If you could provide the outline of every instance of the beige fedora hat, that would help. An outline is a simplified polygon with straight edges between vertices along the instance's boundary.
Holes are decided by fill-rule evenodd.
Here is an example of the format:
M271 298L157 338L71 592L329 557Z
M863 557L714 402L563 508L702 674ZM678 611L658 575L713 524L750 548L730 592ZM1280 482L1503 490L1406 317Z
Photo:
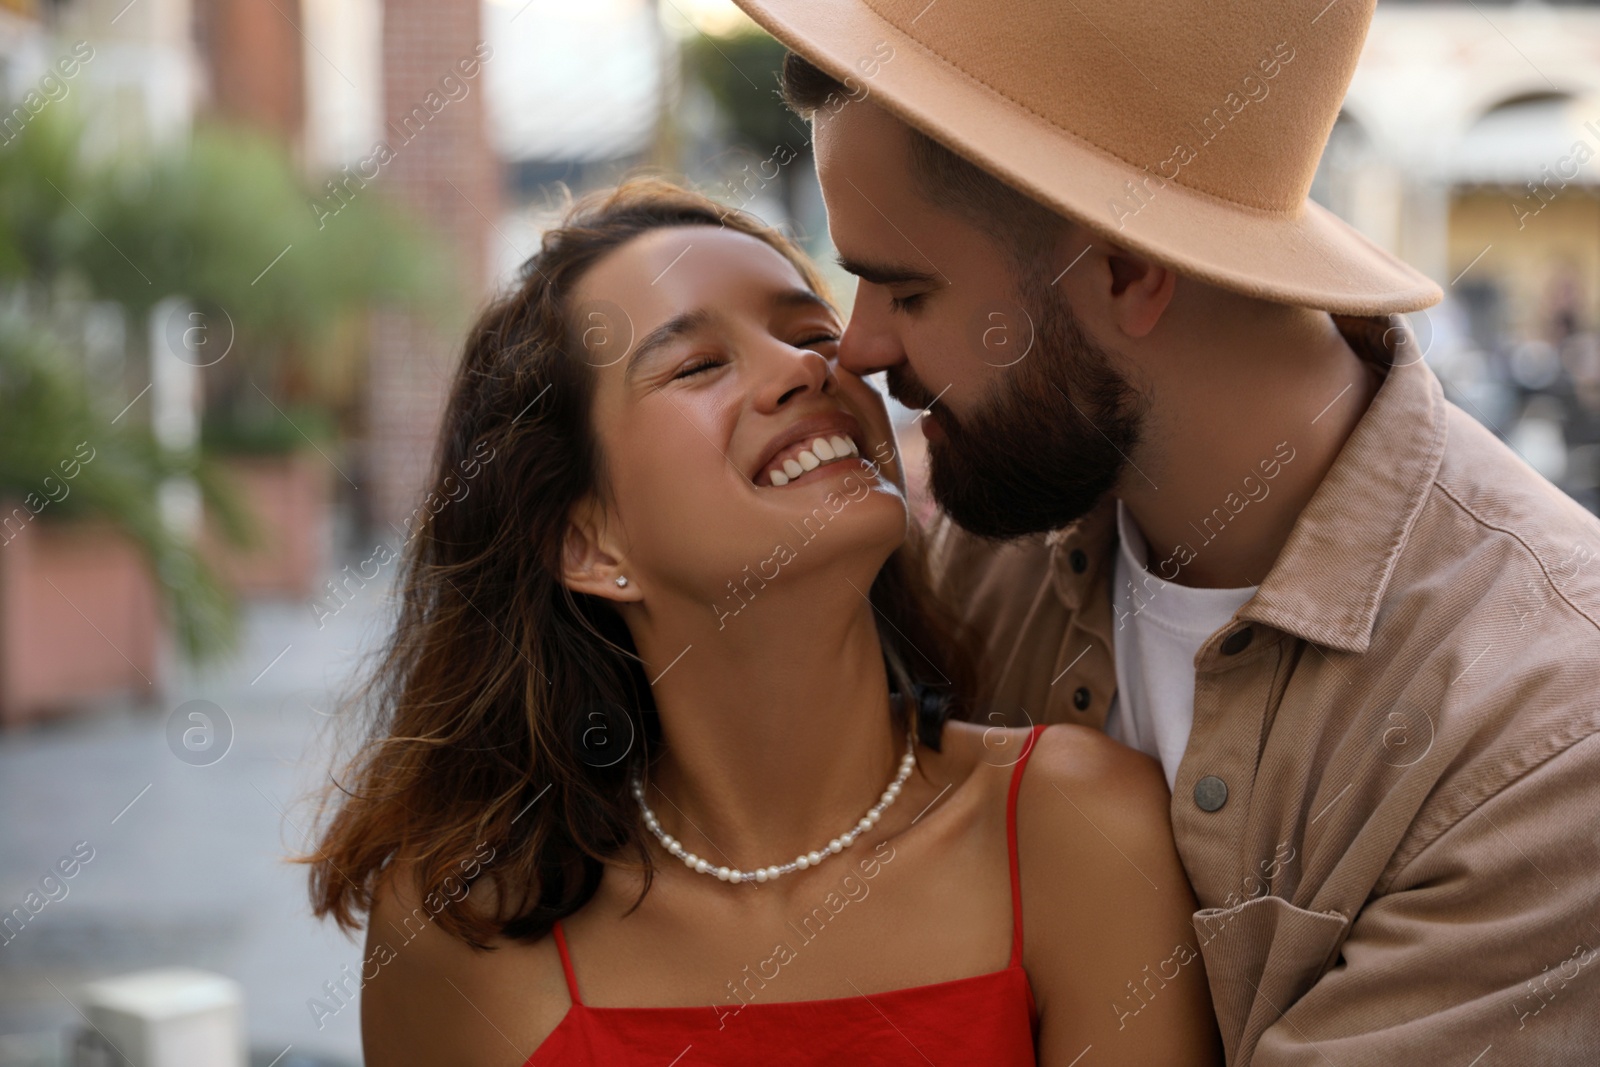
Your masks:
M1038 200L1124 246L1184 273L1249 295L1343 314L1370 315L1422 309L1442 299L1435 282L1381 248L1306 196L1362 47L1376 0L800 0L735 0L739 7L787 47L904 121Z

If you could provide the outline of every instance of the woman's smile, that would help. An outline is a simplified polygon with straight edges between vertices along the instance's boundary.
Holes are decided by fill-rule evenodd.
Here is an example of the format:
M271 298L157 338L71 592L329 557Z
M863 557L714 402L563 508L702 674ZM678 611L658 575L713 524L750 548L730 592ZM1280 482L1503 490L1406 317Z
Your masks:
M757 484L772 487L781 487L809 481L808 475L824 467L859 459L859 449L854 440L840 435L818 437L808 446L800 444L788 447L765 474L765 481L758 480Z
M846 411L804 417L775 437L768 445L752 480L757 486L780 487L812 479L806 476L823 467L858 459L861 453L859 442L861 435L860 423Z

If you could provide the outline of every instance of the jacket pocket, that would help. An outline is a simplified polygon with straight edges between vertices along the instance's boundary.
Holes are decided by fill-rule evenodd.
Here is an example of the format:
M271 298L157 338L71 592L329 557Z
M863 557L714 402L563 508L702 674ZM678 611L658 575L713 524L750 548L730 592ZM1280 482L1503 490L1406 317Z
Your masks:
M1328 969L1345 937L1351 920L1340 912L1316 912L1292 905L1281 897L1259 896L1235 907L1200 909L1191 917L1199 942L1229 1067L1248 1064L1263 1032L1280 1018Z

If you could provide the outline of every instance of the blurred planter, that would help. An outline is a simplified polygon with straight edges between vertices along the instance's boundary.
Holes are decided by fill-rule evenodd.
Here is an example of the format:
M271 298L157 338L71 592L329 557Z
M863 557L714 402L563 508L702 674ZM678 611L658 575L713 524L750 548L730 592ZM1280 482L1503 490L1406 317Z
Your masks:
M254 543L247 547L229 544L210 515L201 541L202 555L226 585L239 594L310 598L325 566L331 507L331 483L327 462L313 450L304 450L275 455L232 455L215 459L223 479L233 488L254 519Z
M10 727L69 708L78 703L113 696L153 697L159 688L159 650L167 635L157 589L145 558L133 541L107 520L82 519L65 522L37 519L28 522L0 550L0 725ZM7 500L2 514L30 513L18 500Z

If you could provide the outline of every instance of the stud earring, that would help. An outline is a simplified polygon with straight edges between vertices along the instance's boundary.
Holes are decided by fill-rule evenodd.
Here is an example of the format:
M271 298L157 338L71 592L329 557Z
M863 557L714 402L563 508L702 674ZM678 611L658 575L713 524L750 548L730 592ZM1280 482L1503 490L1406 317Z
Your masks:
M615 580L615 584L620 588L626 587L628 584L628 579L624 576L618 576Z

